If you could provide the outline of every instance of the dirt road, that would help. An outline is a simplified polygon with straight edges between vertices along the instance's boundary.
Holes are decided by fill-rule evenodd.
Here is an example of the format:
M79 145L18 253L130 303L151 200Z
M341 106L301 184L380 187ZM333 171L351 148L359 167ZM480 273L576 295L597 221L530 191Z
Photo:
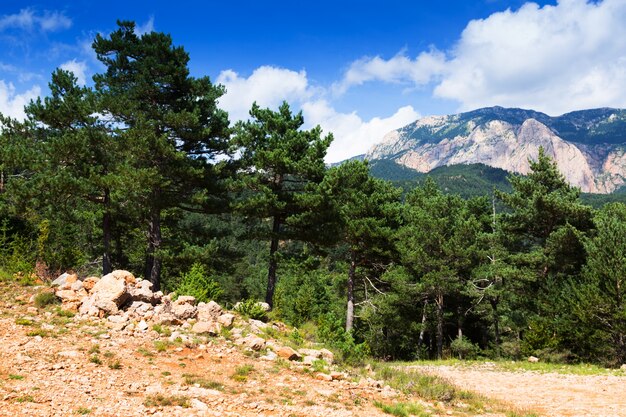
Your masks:
M514 405L521 408L533 410L549 417L626 417L626 377L607 375L570 375L554 373L543 373L531 371L505 371L493 366L416 366L411 368L442 376L458 386Z

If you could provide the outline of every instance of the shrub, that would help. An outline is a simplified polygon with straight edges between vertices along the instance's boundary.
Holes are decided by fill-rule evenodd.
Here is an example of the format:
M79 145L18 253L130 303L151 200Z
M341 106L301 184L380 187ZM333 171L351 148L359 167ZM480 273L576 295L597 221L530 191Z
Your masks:
M236 305L235 310L242 315L249 318L257 320L266 321L267 319L267 313L263 307L254 299L248 299L241 302Z
M221 296L223 292L218 283L208 276L206 270L202 264L194 263L189 272L185 273L180 276L178 285L174 288L177 295L189 295L195 297L198 302L206 302L217 299Z
M53 292L41 292L35 296L34 302L36 307L41 308L43 308L49 305L57 304L59 301Z
M479 347L474 344L467 338L464 336L460 338L455 338L450 345L452 352L460 358L458 359L475 359L480 351Z

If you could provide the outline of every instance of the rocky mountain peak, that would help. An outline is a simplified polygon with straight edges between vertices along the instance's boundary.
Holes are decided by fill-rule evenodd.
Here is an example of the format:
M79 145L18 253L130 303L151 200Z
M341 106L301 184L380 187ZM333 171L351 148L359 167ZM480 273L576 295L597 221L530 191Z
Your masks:
M366 154L366 160L391 160L403 166L423 172L445 165L480 163L512 172L524 174L530 172L529 159L536 159L540 146L556 161L559 168L568 181L585 192L609 193L624 184L626 176L626 110L606 108L578 111L555 117L531 110L491 107L453 115L424 117L404 127L387 134L380 143L372 147Z

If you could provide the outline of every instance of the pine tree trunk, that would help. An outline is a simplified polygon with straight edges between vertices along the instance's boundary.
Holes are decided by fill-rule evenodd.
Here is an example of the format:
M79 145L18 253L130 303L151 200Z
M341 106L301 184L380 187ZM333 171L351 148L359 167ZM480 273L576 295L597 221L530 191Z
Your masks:
M156 291L160 290L160 275L162 263L158 252L161 247L162 242L161 227L160 223L161 219L161 210L158 206L158 202L160 198L160 190L155 190L153 193L153 206L151 210L148 228L148 244L145 276L153 285L153 290Z
M270 246L269 264L268 271L268 281L265 302L273 309L273 301L276 283L277 260L276 255L279 243L279 235L281 222L279 216L274 216L273 221L272 234Z
M102 274L105 275L112 272L111 257L110 249L111 245L111 223L110 200L110 190L105 188L103 206L104 204L104 210L102 222L103 236L103 251L102 270Z
M421 327L418 340L418 359L426 359L419 356L421 356L422 346L424 341L426 326L427 316L427 312L428 300L427 298L424 302L423 313L422 311Z
M346 332L350 332L353 328L354 314L354 286L356 267L356 253L353 249L350 252L350 264L348 276L347 291L347 299L346 322Z
M495 349L496 357L500 357L500 338L499 323L498 302L498 298L489 300L492 307L494 327L495 339Z
M437 313L437 358L442 359L443 352L444 326L444 299L443 294L440 293L436 295Z

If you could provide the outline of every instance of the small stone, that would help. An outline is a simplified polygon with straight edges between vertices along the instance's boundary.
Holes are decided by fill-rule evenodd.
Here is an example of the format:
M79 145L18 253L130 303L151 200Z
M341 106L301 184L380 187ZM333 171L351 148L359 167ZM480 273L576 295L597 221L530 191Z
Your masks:
M287 359L291 361L298 360L301 358L301 355L293 349L289 347L285 346L279 348L276 352L278 356Z
M539 362L539 358L538 358L534 356L530 356L529 358L528 356L528 362L532 363L536 363Z
M196 303L196 298L192 296L179 296L177 300L176 299L175 304L186 304L195 305Z
M216 320L222 315L223 309L219 304L214 301L210 301L209 303L199 303L197 307L198 313L198 320L205 321L211 321Z
M213 322L209 322L199 321L193 325L191 330L193 333L200 334L219 335L221 331L221 327L219 323Z
M172 305L171 314L175 316L178 320L185 320L191 318L197 317L197 311L196 307L191 304L184 303L182 304L176 304L176 303Z
M208 405L201 401L195 398L194 398L190 400L190 403L189 403L192 408L203 411L208 411L209 409Z
M318 373L315 375L315 379L323 381L327 381L329 382L333 380L333 379L330 375L322 373Z
M234 314L229 313L225 313L221 315L217 318L218 323L219 323L225 327L229 328L233 325L235 318Z
M265 340L257 336L253 335L249 335L243 339L243 344L244 344L253 350L258 351L264 348L265 346Z
M136 329L140 331L144 331L148 330L149 327L145 320L142 320L137 324Z
M335 371L332 371L330 374L332 380L342 380L346 379L346 375L344 373Z

